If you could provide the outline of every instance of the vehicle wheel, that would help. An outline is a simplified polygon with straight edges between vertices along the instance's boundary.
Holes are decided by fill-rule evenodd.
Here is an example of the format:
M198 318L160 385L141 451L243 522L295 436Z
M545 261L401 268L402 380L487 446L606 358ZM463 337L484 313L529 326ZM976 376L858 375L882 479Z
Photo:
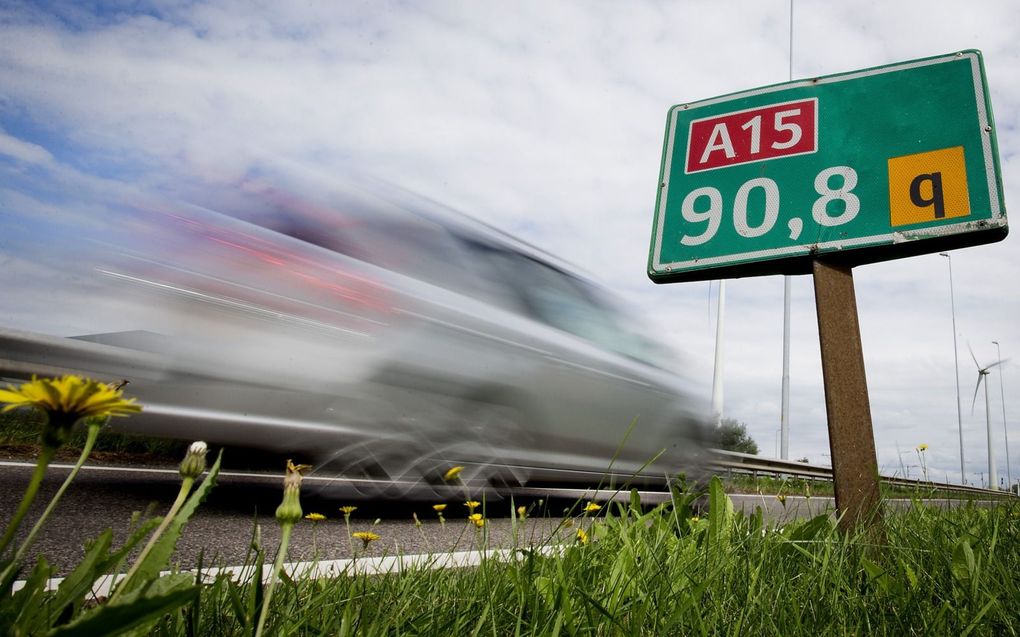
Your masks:
M424 474L430 484L460 487L473 496L486 492L495 493L505 488L522 485L527 481L530 471L511 459L521 455L520 450L529 448L527 431L521 426L521 410L506 404L482 401L468 401L452 423L445 439L432 453ZM455 482L451 483L444 480L444 474L453 466L463 467Z

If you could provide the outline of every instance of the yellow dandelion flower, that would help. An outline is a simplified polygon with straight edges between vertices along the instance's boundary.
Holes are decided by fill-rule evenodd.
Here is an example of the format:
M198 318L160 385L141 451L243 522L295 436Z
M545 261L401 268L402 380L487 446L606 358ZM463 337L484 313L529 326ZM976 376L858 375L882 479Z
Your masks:
M598 512L597 511L601 510L602 506L597 504L593 502L589 502L584 508L583 511L586 513Z
M481 503L477 501L473 500L469 500L463 504L470 509L468 510L473 513L474 509L478 507Z
M304 518L313 522L317 522L322 521L327 519L325 515L316 512L312 512L304 516Z
M690 518L690 522L693 524L697 524L700 520L700 516L695 515Z
M443 511L447 508L447 504L435 504L431 507L437 512L441 512Z
M776 494L776 499L784 506L785 506L786 500L786 495L784 494L778 494L777 496Z
M927 450L928 449L928 445L923 443L917 447L918 452L923 452Z
M584 529L578 528L577 530L576 539L578 543L583 544L588 544L589 540L589 536Z
M460 466L454 466L449 469L445 472L443 476L443 480L448 482L457 479L459 475L462 471L464 467Z
M7 389L0 389L0 401L9 404L2 410L6 412L21 406L32 406L50 413L60 413L73 416L75 420L89 416L121 416L141 411L141 406L134 404L135 399L124 399L121 391L118 387L73 375L67 375L57 379L39 379L35 377L31 381L16 388L9 384Z
M348 506L339 507L339 511L343 513L345 517L349 517L353 512L357 510L357 507L348 505Z
M56 379L39 379L34 376L32 380L17 387L9 384L7 389L0 389L0 403L8 403L1 411L5 412L24 406L29 406L45 412L49 418L43 433L43 444L52 447L58 447L65 442L74 424L82 418L91 417L122 416L141 411L141 406L134 404L135 400L122 398L121 385L111 385L74 375L66 375Z
M368 545L372 542L380 539L381 536L372 532L366 531L361 531L350 534L353 538L361 540L363 543L363 548L367 548Z
M468 519L471 521L476 522L483 519L483 518L482 514L478 513L474 513L470 515L469 514Z
M526 518L527 513L527 509L524 505L517 507L517 513L518 517L522 519Z
M486 522L484 519L480 518L476 519L472 519L472 522L476 527L481 528L485 526Z

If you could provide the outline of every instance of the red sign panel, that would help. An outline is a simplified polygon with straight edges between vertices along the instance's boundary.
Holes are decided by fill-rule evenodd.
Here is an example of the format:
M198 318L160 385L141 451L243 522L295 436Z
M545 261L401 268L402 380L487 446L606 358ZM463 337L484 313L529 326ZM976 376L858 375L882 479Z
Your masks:
M692 121L690 125L685 172L690 173L788 156L814 153L817 149L818 98L811 98L725 114Z

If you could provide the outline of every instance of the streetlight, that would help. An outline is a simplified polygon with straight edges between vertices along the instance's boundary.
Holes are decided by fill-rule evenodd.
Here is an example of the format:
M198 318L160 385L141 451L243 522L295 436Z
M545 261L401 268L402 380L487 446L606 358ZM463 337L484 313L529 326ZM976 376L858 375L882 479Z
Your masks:
M957 334L955 320L955 300L953 286L952 265L950 253L939 253L939 255L947 258L949 262L949 273L951 297L952 322L953 328L954 356L954 366L956 377L956 387L960 452L961 482L966 485L965 472L964 445L963 441L962 414L960 394L960 386L958 364L958 357Z
M1008 490L1012 490L1012 481L1010 467L1008 432L1006 422L1006 414L1004 400L1004 390L1002 370L1002 365L1000 345L997 341L991 341L996 345L1000 380L1000 394L1002 402L1004 432L1007 468L1007 486Z
M719 281L718 292L718 297L714 368L712 390L712 406L717 428L722 427L723 409L723 342L725 299L725 279Z

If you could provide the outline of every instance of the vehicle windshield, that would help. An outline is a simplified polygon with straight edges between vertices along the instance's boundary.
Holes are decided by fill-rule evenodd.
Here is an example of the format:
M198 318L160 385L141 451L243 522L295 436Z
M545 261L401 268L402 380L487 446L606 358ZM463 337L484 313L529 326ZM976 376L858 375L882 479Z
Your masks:
M530 315L551 326L584 339L604 349L660 368L669 369L672 365L668 351L642 335L643 322L628 313L620 303L592 284L528 255L479 242L468 241L468 247L493 274L515 292L519 300L518 306Z

